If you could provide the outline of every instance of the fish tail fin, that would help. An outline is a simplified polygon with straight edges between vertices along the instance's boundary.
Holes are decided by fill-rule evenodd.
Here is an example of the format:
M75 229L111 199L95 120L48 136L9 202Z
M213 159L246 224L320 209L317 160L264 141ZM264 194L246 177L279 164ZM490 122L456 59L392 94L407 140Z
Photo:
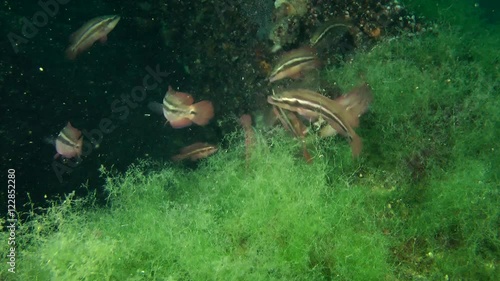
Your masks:
M213 104L209 101L201 101L197 103L192 105L192 107L195 113L194 114L192 118L192 121L198 125L203 126L209 123L209 121L213 118L214 114Z
M147 106L150 111L154 113L159 115L163 115L163 104L156 102L149 102Z
M53 137L44 137L43 140L44 143L51 145L55 145L55 138Z
M356 134L353 134L351 138L351 144L350 142L353 157L355 158L359 157L360 154L362 149L362 141L360 137Z

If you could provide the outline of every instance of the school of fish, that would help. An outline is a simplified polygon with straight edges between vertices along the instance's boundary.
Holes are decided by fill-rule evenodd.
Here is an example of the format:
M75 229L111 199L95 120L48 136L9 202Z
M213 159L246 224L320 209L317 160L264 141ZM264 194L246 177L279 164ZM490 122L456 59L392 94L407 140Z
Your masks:
M311 124L316 123L326 122L320 132L320 136L324 137L339 134L347 138L350 144L354 158L359 156L362 149L362 140L353 129L359 127L359 117L366 112L373 99L372 91L366 83L355 88L347 94L335 99L331 99L311 89L299 88L282 88L277 94L272 88L272 95L267 96L267 101L272 107L275 118L295 137L301 139L303 146L303 155L307 162L312 161L304 140L309 128L302 121L307 119ZM315 46L329 33L341 31L348 28L347 24L335 21L326 23L315 32L307 45L298 48L282 54L277 60L268 77L269 84L287 81L288 78L296 80L303 79L307 73L319 69L321 65ZM194 103L194 99L191 94L174 90L170 85L161 103L157 102L152 102L147 105L151 111L163 115L167 122L172 128L179 129L195 124L199 126L206 126L214 116L214 109L211 101L204 100ZM116 27L121 18L117 15L109 15L92 18L70 36L70 43L65 52L67 59L73 60L92 47L96 41L106 42L108 34ZM75 159L80 160L82 155L83 139L82 132L73 127L69 121L66 126L59 132L58 136L50 141L55 147L57 152L54 158ZM173 162L187 159L194 161L211 155L218 151L218 147L205 142L196 142L181 149L179 154L172 157ZM240 121L245 133L245 138L247 165L255 139L252 127L252 118L248 113L241 117Z

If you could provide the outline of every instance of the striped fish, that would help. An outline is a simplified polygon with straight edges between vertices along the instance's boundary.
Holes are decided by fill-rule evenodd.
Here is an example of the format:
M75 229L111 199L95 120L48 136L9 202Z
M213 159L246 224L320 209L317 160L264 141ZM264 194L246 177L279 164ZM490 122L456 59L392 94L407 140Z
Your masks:
M204 158L205 158L215 153L219 149L214 145L210 145L212 144L198 142L188 146L181 149L180 154L176 155L171 159L174 161L181 161L187 159L194 161Z
M301 48L295 49L284 54L277 62L272 70L270 74L269 81L270 83L286 78L291 78L296 79L300 77L304 72L314 69L318 68L320 64L317 58L316 51L309 47L303 47Z
M164 116L173 128L183 128L189 126L193 123L202 126L207 125L214 115L214 111L212 103L209 101L204 100L193 104L194 100L190 94L176 91L170 86L163 100L163 105L155 102L149 103L148 107L155 113L163 114Z
M66 57L71 60L75 59L77 55L91 47L97 40L104 42L107 40L107 34L112 31L119 21L120 17L116 15L108 15L94 18L87 22L80 28L70 36L70 44L66 51Z
M55 145L57 153L55 154L54 159L56 159L60 156L68 159L76 157L80 158L82 151L83 139L81 131L73 127L69 121L66 126L62 129L55 140Z
M344 34L348 31L351 26L339 20L333 20L327 22L323 24L315 31L311 37L310 42L310 46L314 46L329 34L333 37Z
M268 103L287 110L299 113L301 115L312 120L316 120L321 118L327 121L332 128L349 139L352 150L353 157L359 156L362 148L362 143L361 139L355 132L350 124L355 124L358 122L352 119L358 117L349 114L343 106L336 102L316 92L305 89L297 89L285 91L277 95L268 96Z

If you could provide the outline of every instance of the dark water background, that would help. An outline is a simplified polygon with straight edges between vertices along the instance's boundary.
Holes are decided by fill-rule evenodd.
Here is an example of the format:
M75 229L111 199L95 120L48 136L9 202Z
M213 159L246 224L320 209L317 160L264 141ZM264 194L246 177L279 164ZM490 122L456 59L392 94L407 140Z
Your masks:
M235 25L231 24L243 11L235 6L241 3L190 1L143 1L144 7L140 9L136 1L74 1L59 5L59 11L25 43L15 52L7 36L9 33L22 34L23 18L31 19L42 8L34 1L3 1L0 5L1 38L0 43L0 113L1 173L7 176L7 169L15 169L17 190L16 205L19 210L25 210L29 192L32 201L41 206L63 194L75 190L82 195L88 192L81 184L87 183L90 189L102 189L104 181L97 170L102 166L121 172L138 159L145 158L171 165L169 158L183 146L197 141L220 142L225 133L237 130L237 125L218 125L218 121L228 117L235 117L257 108L258 104L248 97L258 91L265 75L255 74L244 83L238 69L244 67L246 59L254 55L260 44L270 44L258 36L261 26L249 25L242 29L241 15ZM70 174L64 174L60 182L53 169L55 149L43 141L48 137L55 137L69 120L77 128L90 131L97 128L104 117L110 119L114 127L113 131L105 135L98 148L93 150ZM211 99L214 103L216 116L209 126L203 127L192 126L187 129L176 130L165 124L162 116L150 115L146 106L149 101L160 101L169 84L194 95L196 99ZM104 45L97 44L74 61L69 61L63 56L70 34L92 17L117 13L121 20ZM156 89L147 92L147 97L126 118L112 111L112 104L124 94L129 94L134 87L142 85L142 79L147 74L146 67L157 67L170 74ZM497 14L491 11L500 9L498 1L478 1L486 20L492 23L498 22ZM230 42L229 52L222 53L221 49L227 47L220 42ZM7 186L0 189L1 198L5 198ZM262 9L273 6L263 0ZM247 85L256 85L254 89Z
M176 138L185 142L197 141L200 135L207 141L216 141L221 137L212 126L201 128L193 127L180 131L165 125L163 117L155 115L148 116L147 102L152 101L160 102L169 84L190 91L197 89L188 82L178 61L176 50L165 48L158 34L158 27L151 27L147 32L131 22L129 16L137 16L137 11L125 9L126 4L110 1L73 1L61 7L59 13L45 26L40 28L29 42L20 46L20 51L16 54L7 38L9 32L21 34L20 17L30 18L41 8L34 1L14 2L10 4L3 4L1 18L2 22L1 61L1 105L2 171L6 175L9 168L16 169L17 201L18 210L28 201L27 191L35 203L40 203L76 189L79 194L88 192L80 186L85 182L93 189L104 185L98 170L101 165L121 172L139 158L150 158L160 161L168 160L182 145L171 140ZM69 120L76 128L89 131L97 129L102 118L110 118L115 128L111 133L105 135L98 149L94 149L70 174L65 174L61 183L52 168L55 149L43 140L48 137L55 137ZM110 34L108 42L96 51L69 62L64 56L69 34L91 17L119 13L122 17L117 29ZM171 74L157 89L149 91L146 99L125 118L121 114L113 113L111 105L116 100L120 100L122 94L129 94L134 87L142 85L142 79L148 72L144 69L148 66L154 69L158 64L161 70ZM7 187L2 188L2 196ZM15 30L7 29L8 25Z

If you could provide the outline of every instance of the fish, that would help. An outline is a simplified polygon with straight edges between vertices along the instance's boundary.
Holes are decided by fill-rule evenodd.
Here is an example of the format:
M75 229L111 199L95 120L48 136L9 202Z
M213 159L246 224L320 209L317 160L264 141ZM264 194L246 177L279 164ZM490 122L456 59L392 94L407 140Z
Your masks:
M120 16L116 15L108 15L106 16L102 16L91 19L70 36L70 44L66 51L66 57L71 60L73 60L82 52L88 49L98 40L102 43L107 42L107 36L115 27L120 20Z
M283 109L295 112L311 120L316 120L322 118L333 128L339 133L344 136L347 137L350 143L353 157L358 157L362 149L362 140L355 132L350 124L357 123L353 118L357 118L349 113L341 104L318 93L307 89L296 89L292 90L287 90L275 95L268 96L268 103Z
M204 158L205 158L213 154L218 151L218 150L217 146L206 143L198 142L193 144L192 144L181 149L180 154L176 155L171 158L173 161L181 161L187 159L194 161Z
M303 73L310 70L317 69L320 65L316 52L313 48L307 47L297 48L286 53L279 59L270 73L269 80L270 83L286 78L290 78L297 79L301 77Z
M214 115L214 111L212 103L206 100L193 104L194 100L190 94L176 91L170 86L163 100L163 104L153 102L148 105L152 111L163 114L172 127L177 129L186 127L194 123L200 126L204 126L207 125Z
M310 46L314 46L324 38L327 34L331 33L335 35L339 35L346 33L351 26L348 24L340 20L331 20L321 25L313 34L310 39Z
M302 147L303 155L307 163L312 163L312 158L310 154L307 149L305 138L308 131L308 129L295 113L290 111L284 111L283 109L273 105L272 109L275 117L280 121L282 125L287 131L291 132L293 136L301 141ZM274 89L272 91L273 95L276 95Z
M69 121L68 121L67 125L62 129L56 138L54 142L57 153L54 155L54 159L56 159L60 156L67 159L75 158L75 157L79 159L82 153L83 139L81 131L73 127Z

